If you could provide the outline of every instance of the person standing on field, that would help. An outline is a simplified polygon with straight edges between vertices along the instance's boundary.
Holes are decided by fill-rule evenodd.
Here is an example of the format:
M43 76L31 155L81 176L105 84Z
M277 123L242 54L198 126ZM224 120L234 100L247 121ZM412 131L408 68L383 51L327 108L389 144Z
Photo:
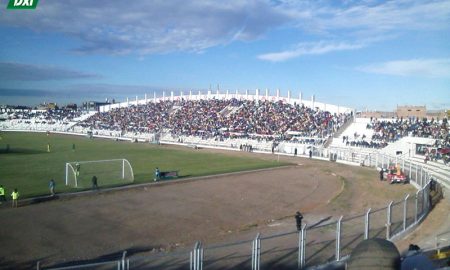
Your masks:
M12 205L13 209L14 207L16 208L18 207L18 203L19 193L17 189L13 189L15 190L11 193L12 201Z
M79 176L80 172L80 164L78 163L76 163L76 176Z
M54 179L51 179L49 183L49 187L51 195L52 196L56 195L55 194L55 184L56 186Z
M155 177L154 181L158 181L160 177L160 171L158 167L156 167L155 172Z
M298 210L295 215L295 216L297 231L301 231L302 227L302 222L303 216Z
M0 185L0 204L3 204L1 203L6 201L5 195L5 191L2 185Z
M93 190L97 190L98 189L97 178L95 175L92 177L92 188Z

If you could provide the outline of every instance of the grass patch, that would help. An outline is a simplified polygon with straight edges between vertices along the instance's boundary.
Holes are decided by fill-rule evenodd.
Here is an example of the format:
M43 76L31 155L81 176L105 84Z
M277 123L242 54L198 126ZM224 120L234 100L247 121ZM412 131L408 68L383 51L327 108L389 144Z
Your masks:
M48 194L48 183L51 178L56 179L56 192L77 191L73 188L65 186L65 163L71 161L81 161L126 158L131 164L134 171L135 183L143 183L153 181L155 167L159 167L161 171L178 170L181 177L201 176L274 167L291 164L286 162L275 162L254 157L229 155L205 152L188 148L177 148L141 143L117 142L112 140L92 139L84 137L52 134L48 136L44 133L2 132L2 140L0 140L0 184L6 188L8 198L13 188L18 188L22 198ZM51 145L51 152L47 153L47 144ZM75 143L75 151L71 148ZM99 179L100 186L103 179Z
M332 208L333 210L344 209L348 209L352 206L350 202L352 198L352 194L350 186L352 185L351 181L349 181L345 178L341 176L338 176L338 178L341 182L343 187L342 187L337 195L330 200L329 204Z

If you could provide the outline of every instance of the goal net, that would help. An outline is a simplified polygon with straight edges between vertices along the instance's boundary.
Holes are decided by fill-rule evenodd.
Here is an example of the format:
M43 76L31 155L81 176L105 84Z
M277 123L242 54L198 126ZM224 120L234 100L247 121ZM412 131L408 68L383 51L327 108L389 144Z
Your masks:
M132 167L128 160L124 159L113 159L111 160L79 161L71 162L66 163L65 171L66 185L81 188L93 187L93 177L96 176L98 186L110 186L134 182L134 176Z

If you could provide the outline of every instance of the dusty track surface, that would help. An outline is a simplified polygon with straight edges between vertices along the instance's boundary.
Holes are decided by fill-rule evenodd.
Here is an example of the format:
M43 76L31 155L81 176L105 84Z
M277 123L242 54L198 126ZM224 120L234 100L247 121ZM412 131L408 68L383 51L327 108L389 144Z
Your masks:
M352 215L361 213L369 207L384 207L388 201L402 198L405 194L415 192L413 187L406 185L391 186L385 182L377 182L377 172L371 168L351 167L330 162L291 157L282 159L295 162L293 166L263 171L216 177L167 185L150 185L133 189L109 192L94 192L90 194L20 207L16 209L2 208L0 224L0 265L6 268L23 268L34 267L35 262L40 260L44 266L74 261L91 260L110 254L116 254L123 250L136 250L136 254L155 250L170 250L190 247L197 239L207 243L219 243L225 241L233 241L261 232L267 234L295 230L295 223L292 217L298 209L304 213L306 222L313 223L327 217L333 219L343 215ZM244 153L223 152L232 155L251 155L266 159L277 159L273 156Z

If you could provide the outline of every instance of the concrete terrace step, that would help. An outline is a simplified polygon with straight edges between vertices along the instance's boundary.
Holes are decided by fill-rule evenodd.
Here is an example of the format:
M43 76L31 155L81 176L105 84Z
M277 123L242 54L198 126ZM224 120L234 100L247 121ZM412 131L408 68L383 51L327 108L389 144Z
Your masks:
M426 163L424 163L424 159L420 157L411 157L410 160L414 162L421 163L424 167L429 169L443 174L450 178L450 166L443 164L437 162L429 161Z
M425 163L424 162L423 158L417 157L411 157L409 160L416 163L420 163L420 165L427 169L431 171L431 174L435 176L449 191L450 189L450 167L440 163L427 161L429 162Z

